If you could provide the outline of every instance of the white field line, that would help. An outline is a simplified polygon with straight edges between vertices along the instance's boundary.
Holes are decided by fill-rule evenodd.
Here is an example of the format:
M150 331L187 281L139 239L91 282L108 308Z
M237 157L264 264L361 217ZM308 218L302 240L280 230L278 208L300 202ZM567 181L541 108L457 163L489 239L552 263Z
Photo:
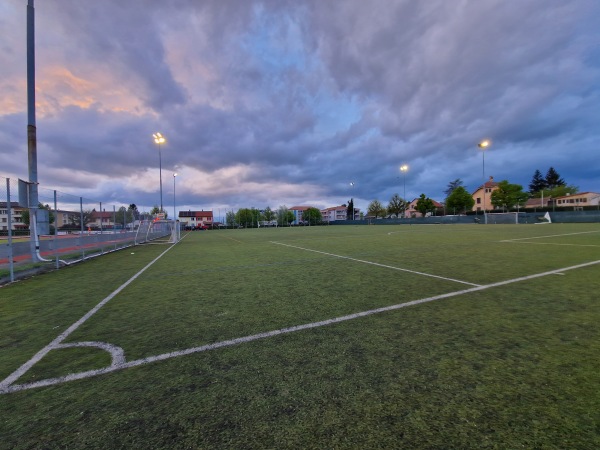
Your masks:
M595 233L599 233L600 231L586 231L584 232L567 233L563 234L549 235L533 237L520 238L503 240L499 241L501 242L509 242L520 241L524 240L541 239L555 237L559 237L577 235Z
M287 244L272 241L270 242L274 244L307 251L321 254L338 258L345 259L353 261L376 266L405 272L420 275L444 280L468 285L473 286L481 286L478 284L472 283L460 280L439 276L420 272L382 264L364 260L352 258L347 256L339 255L331 253L315 250Z
M62 333L49 344L33 356L30 360L25 363L0 383L0 394L25 373L34 365L38 362L50 351L61 346L61 342L65 339L103 307L107 303L123 290L164 255L174 247L172 245L153 260L99 303L81 318Z
M370 310L321 321L295 326L280 329L248 336L162 354L119 364L100 369L66 375L62 377L52 378L24 384L14 384L3 382L0 386L0 395L34 388L54 385L109 373L120 370L178 357L236 345L276 336L329 325L411 306L448 298L533 279L599 264L600 260L590 262L499 282L434 296L394 305Z
M548 245L559 246L580 247L600 247L600 245L588 244L562 244L558 243L542 242L527 242L505 241L501 241L499 242L508 243L520 244L537 245Z

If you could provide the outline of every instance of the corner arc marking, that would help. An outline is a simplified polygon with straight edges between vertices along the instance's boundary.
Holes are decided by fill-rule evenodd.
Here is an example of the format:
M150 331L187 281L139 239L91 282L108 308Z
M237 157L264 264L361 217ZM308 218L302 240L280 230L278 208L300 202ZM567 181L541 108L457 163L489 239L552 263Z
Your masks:
M111 356L111 363L110 367L118 367L124 365L126 362L124 351L121 347L111 344L103 342L97 341L84 341L86 342L65 343L61 343L55 346L55 349L66 348L89 347L94 347L99 348L108 352Z

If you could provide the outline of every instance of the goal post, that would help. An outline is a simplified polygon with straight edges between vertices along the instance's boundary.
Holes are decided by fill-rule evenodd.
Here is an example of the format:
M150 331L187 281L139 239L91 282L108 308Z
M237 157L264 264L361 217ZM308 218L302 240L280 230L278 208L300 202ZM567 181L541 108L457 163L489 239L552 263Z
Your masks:
M179 221L167 220L141 220L136 233L135 244L145 243L149 242L156 243L175 243L180 240Z

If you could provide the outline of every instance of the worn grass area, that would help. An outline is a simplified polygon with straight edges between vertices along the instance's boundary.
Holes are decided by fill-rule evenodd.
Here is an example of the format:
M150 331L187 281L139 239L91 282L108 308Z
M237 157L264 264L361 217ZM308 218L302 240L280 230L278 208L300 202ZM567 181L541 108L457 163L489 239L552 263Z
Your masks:
M0 395L0 448L600 448L600 303L598 299L600 265L592 265L325 326L176 358L67 383ZM122 347L129 361L150 356L473 288L469 283L485 285L600 260L600 228L597 224L550 226L339 226L260 230L228 230L191 233L69 337L65 342L102 341ZM168 247L147 245L109 255L0 289L0 380L7 376ZM18 381L27 382L108 366L108 354L94 348L53 350Z

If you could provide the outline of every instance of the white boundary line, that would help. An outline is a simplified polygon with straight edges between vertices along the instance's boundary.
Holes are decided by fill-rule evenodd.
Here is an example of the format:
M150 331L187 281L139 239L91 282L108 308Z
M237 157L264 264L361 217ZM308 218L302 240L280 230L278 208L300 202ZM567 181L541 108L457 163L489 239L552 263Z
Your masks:
M322 321L289 327L239 338L219 342L215 343L157 355L141 359L126 362L123 354L119 361L115 362L115 354L111 366L100 369L66 375L62 377L52 378L24 384L12 384L19 378L11 375L0 384L0 395L34 388L54 385L109 373L120 370L178 357L207 351L254 341L271 337L329 325L407 307L497 287L533 279L599 264L600 260L590 262L494 283L416 300L339 317ZM97 342L87 342L79 344L99 346ZM97 306L93 311L99 309Z
M525 240L540 239L555 237L559 237L577 235L595 233L600 233L600 229L595 231L588 231L582 232L568 233L562 234L550 235L531 237L502 240L498 242L509 242L520 241Z
M302 250L316 253L334 257L353 261L376 266L405 272L440 279L472 286L481 286L481 285L460 280L439 276L392 266L382 264L364 260L357 259L346 256L305 248L288 244L281 243L274 241L270 241L271 243L279 245Z

